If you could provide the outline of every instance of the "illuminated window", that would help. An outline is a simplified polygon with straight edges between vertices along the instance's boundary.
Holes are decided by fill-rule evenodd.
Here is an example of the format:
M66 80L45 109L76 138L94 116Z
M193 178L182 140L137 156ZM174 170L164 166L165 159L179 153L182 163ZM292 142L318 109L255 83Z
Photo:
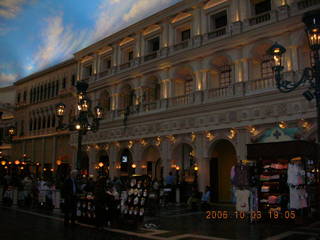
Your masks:
M225 65L221 67L220 68L220 73L219 77L220 87L222 88L230 86L232 78L232 70L230 65Z
M261 65L261 75L262 79L269 78L273 78L274 74L273 71L274 61L272 57L273 56L265 55L262 60Z

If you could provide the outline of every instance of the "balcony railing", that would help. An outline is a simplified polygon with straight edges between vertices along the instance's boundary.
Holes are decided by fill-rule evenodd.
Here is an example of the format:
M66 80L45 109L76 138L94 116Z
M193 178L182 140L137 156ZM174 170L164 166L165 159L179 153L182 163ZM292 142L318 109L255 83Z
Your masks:
M249 86L249 90L247 91L259 91L259 90L275 88L275 81L273 77L269 77L271 78L264 78L260 79L252 80L248 82Z
M109 69L106 70L99 73L99 78L105 77L106 76L110 74L111 72L111 70Z
M144 60L145 62L148 61L155 59L158 57L158 51L153 51L155 52L152 52L144 56Z
M189 45L189 40L184 40L186 41L183 41L179 43L174 45L173 49L175 50L173 51L177 51L187 48Z
M315 5L320 4L320 0L302 0L304 1L299 1L298 3L298 7L299 9L303 9L311 7Z
M191 93L191 94L180 96L174 97L169 100L169 106L185 105L192 104L196 101L195 100L194 93Z
M230 85L230 86L218 88L213 88L208 90L207 95L207 96L209 99L221 97L233 96L234 94L234 89L233 85Z
M143 105L143 111L146 112L147 112L157 109L157 102L149 102L151 103L147 103Z
M208 39L212 39L222 36L226 34L226 27L222 27L224 28L220 28L208 33Z
M259 24L270 20L271 18L271 14L272 13L269 12L261 14L249 19L249 25L251 26Z
M130 67L130 62L127 62L122 64L119 66L120 71L121 70L122 70L126 69Z

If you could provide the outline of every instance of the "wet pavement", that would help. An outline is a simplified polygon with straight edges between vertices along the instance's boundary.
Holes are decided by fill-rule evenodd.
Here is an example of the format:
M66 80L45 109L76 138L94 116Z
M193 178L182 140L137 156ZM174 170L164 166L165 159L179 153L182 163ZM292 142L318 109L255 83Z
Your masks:
M158 225L160 229L140 229L136 231L123 229L106 229L102 231L98 231L93 227L85 225L78 225L74 228L64 228L63 221L59 212L55 212L48 214L44 212L37 212L26 209L4 208L0 207L0 240L52 240L50 239L60 240L69 239L82 240L127 239L125 240L146 239L169 239L194 240L211 239L215 240L232 239L256 240L260 239L277 240L314 240L320 239L320 222L312 220L307 221L298 219L294 221L285 220L265 219L259 222L251 223L249 219L235 219L230 217L227 219L207 219L207 212L188 212L184 209L175 208L163 210L159 217L146 217L145 222Z

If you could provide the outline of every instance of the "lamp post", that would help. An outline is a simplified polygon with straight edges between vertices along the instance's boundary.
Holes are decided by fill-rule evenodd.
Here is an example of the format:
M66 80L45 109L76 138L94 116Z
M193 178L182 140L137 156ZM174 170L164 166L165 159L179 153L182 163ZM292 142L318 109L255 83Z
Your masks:
M99 123L103 116L103 112L101 106L96 106L93 113L91 110L91 102L87 95L88 83L82 80L78 82L76 86L77 90L77 96L78 100L76 112L77 112L77 117L73 123L67 125L63 123L63 119L65 112L66 105L60 102L56 107L56 114L59 120L59 123L57 129L68 129L72 131L77 130L78 132L76 167L80 171L81 169L82 149L81 151L82 144L82 139L85 134L89 131L97 131L99 128ZM93 119L90 124L90 118Z

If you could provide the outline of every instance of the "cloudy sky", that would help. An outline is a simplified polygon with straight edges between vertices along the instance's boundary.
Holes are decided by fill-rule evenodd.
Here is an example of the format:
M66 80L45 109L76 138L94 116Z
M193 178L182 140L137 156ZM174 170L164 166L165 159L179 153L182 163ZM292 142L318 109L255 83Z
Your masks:
M146 17L175 3L181 0L0 0L0 87L11 85L15 80L67 59L71 58L73 53L82 48Z

